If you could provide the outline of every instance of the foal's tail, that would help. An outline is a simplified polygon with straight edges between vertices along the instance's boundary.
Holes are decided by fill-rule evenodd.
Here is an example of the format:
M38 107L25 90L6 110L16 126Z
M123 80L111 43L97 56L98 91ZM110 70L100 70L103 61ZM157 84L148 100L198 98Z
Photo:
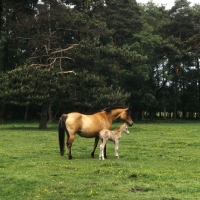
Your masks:
M59 121L58 130L58 135L60 150L60 155L62 156L64 155L65 139L65 133L66 127L65 122L67 118L67 116L68 115L64 114L60 117Z

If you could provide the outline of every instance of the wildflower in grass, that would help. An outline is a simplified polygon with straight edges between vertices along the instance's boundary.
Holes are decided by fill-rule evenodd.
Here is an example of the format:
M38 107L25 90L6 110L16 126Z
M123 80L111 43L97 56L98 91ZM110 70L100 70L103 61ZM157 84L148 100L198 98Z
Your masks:
M44 189L44 193L50 193L50 191L48 189Z

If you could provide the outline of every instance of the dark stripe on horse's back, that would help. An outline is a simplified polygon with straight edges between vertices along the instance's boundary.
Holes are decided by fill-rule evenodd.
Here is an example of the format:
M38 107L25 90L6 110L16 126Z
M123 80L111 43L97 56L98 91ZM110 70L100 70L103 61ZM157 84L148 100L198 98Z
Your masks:
M104 108L103 111L110 112L112 112L110 111L114 109L118 109L122 108L123 109L128 107L122 106L112 106L110 107Z

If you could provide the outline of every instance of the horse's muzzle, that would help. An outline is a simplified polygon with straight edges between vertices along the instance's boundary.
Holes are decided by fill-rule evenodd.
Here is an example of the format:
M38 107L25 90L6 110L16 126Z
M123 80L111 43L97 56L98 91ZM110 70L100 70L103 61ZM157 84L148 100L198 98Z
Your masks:
M128 126L132 126L133 124L133 122L129 123L131 122L127 122Z

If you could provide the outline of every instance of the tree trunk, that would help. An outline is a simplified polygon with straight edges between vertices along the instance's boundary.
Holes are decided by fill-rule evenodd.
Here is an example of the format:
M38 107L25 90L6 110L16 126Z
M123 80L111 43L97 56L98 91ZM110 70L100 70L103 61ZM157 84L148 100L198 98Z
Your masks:
M177 117L175 116L177 116L176 109L177 111L177 106L176 99L174 99L174 108L173 115L173 119L175 122Z
M166 119L166 106L164 106L164 119Z
M29 103L27 106L26 104L26 108L24 118L24 122L27 122L28 118L28 113L30 105Z
M5 106L4 102L1 103L0 116L0 124L4 124L5 110Z
M175 73L174 88L174 105L173 116L173 120L176 121L177 115L177 85L178 81L179 67L181 66L177 65L175 69Z
M144 115L144 111L142 111L142 120L146 119L145 118Z
M42 111L40 115L40 120L39 129L45 129L48 127L46 126L47 120L47 116L48 104L43 104L42 109Z
M151 109L150 114L150 121L153 121L154 117L154 113L153 109Z
M48 122L51 123L53 123L53 119L52 108L51 103L48 107L48 114L49 118Z
M138 120L139 122L142 118L142 111L140 110L138 110Z
M150 114L150 121L154 121L156 116L156 107L153 106L151 109Z
M0 0L0 20L2 17L3 8L3 4L2 0ZM1 19L0 22L0 40L1 38L2 26Z
M199 58L197 58L197 64L196 68L197 66L198 76L198 118L200 121L200 69L199 62Z

